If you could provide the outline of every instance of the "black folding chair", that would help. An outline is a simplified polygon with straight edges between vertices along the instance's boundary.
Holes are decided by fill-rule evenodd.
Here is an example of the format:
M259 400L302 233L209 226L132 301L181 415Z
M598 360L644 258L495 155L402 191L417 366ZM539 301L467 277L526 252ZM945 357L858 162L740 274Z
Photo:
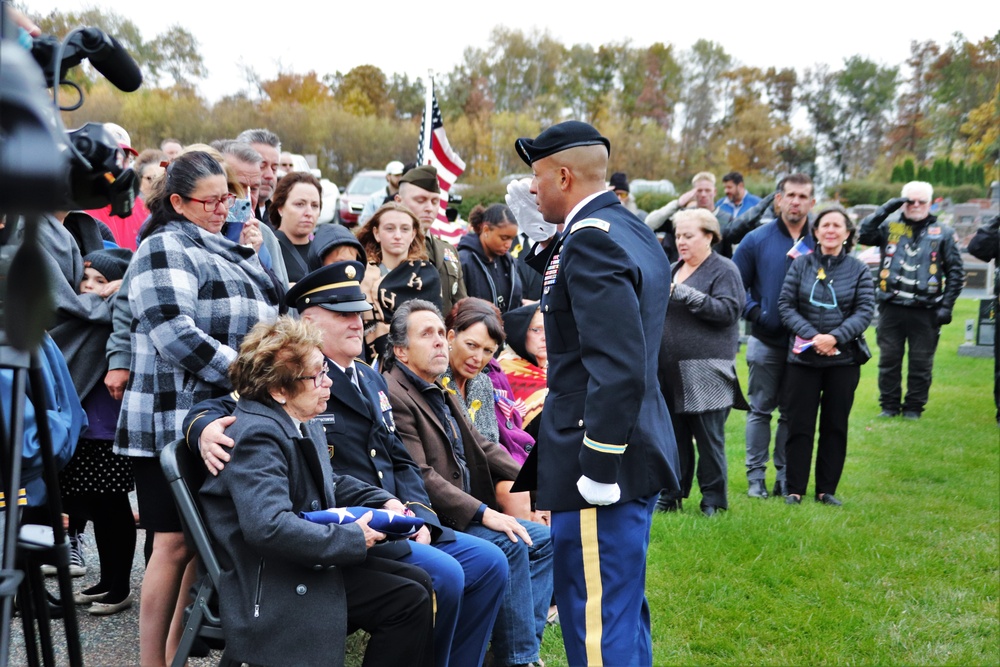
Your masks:
M187 661L195 638L208 639L211 645L219 645L223 639L221 621L218 614L211 605L219 584L220 568L210 537L205 527L196 494L206 474L203 462L187 448L185 441L181 439L165 446L160 455L160 463L179 511L185 536L189 543L193 547L205 573L200 582L193 605L189 608L182 637L170 667L182 667ZM224 653L219 663L220 667L238 667L238 663L227 658Z

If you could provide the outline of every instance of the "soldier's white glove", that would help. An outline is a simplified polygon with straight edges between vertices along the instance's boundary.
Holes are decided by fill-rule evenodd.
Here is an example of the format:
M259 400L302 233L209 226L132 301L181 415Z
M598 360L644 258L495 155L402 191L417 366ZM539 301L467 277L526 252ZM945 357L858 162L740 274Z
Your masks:
M599 506L612 504L618 501L621 496L621 490L617 483L612 484L600 483L593 480L584 475L578 479L576 484L581 496L590 504Z
M515 217L520 228L532 241L537 242L545 241L554 236L557 231L556 225L545 221L537 207L534 195L529 192L531 178L520 179L508 183L505 200Z

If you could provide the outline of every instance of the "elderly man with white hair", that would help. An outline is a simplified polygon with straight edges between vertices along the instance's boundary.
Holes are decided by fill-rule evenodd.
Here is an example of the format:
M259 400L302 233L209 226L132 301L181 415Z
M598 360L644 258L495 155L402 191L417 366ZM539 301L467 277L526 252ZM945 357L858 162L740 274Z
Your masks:
M904 419L918 420L926 407L932 376L933 361L941 326L951 322L953 307L963 287L965 276L962 260L951 227L942 224L929 212L934 189L928 182L912 181L903 186L901 197L890 200L861 222L858 239L861 244L880 246L881 261L876 279L878 310L877 340L880 350L879 367L880 417L889 418L902 414ZM905 345L909 346L906 397L902 399L902 362ZM890 215L902 207L902 215L890 221Z

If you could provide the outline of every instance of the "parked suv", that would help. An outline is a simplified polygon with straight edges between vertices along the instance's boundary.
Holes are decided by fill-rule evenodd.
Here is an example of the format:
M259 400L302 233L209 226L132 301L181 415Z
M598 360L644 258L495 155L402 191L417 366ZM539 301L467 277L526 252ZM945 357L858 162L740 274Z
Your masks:
M347 227L357 226L359 216L371 195L386 186L385 170L365 170L354 175L338 199L335 221Z

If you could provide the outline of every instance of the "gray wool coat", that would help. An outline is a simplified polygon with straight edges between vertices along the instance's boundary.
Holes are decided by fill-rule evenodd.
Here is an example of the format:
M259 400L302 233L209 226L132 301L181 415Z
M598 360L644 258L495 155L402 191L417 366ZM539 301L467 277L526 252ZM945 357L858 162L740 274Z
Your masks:
M303 425L309 437L304 437L284 410L270 399L267 404L240 398L235 412L236 422L226 431L238 444L232 449L230 462L218 476L208 478L200 491L206 524L213 539L222 571L219 596L227 656L249 663L267 665L343 665L347 623L347 608L341 567L364 562L367 551L362 529L355 525L319 525L299 517L299 512L349 506L380 507L393 496L385 491L348 476L333 474L322 427L315 420Z

